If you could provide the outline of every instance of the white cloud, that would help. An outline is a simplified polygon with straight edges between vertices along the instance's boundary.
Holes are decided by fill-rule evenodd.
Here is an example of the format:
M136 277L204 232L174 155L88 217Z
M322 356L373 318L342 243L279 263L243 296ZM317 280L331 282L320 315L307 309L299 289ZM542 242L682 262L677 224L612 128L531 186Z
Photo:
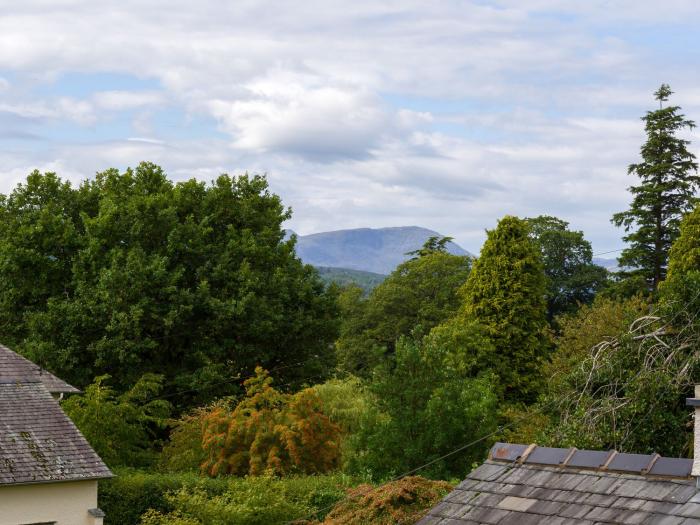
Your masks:
M248 0L232 3L170 1L93 3L86 0L30 1L15 5L0 20L0 118L10 132L21 121L76 124L87 128L108 129L120 114L127 114L131 127L120 139L49 138L45 147L19 151L11 144L0 149L5 171L0 174L0 189L7 191L31 166L53 166L68 177L86 176L110 166L124 167L146 159L161 163L175 177L211 178L221 171L268 172L273 187L296 212L291 226L302 233L338 227L420 224L457 237L471 251L477 251L485 227L492 227L501 214L558 214L584 229L601 249L618 248L620 234L607 223L610 215L628 203L626 166L635 159L644 134L638 117L652 105L651 92L663 81L670 81L688 116L700 120L700 73L687 66L694 58L682 49L666 54L645 31L653 25L656 35L676 36L679 23L690 29L700 10L694 1L669 0L660 11L656 2L584 2L544 0L481 2L368 1L280 4ZM160 84L146 89L101 86L83 96L46 95L46 90L67 72L128 74ZM172 123L183 134L168 136L154 115L161 109L173 109L193 119L214 119L221 133L188 131L187 124ZM688 32L686 48L694 48L695 32Z
M145 106L151 108L165 104L165 98L163 94L159 92L147 91L125 91L104 91L95 93L92 97L93 102L97 108L112 111L126 110L140 108Z

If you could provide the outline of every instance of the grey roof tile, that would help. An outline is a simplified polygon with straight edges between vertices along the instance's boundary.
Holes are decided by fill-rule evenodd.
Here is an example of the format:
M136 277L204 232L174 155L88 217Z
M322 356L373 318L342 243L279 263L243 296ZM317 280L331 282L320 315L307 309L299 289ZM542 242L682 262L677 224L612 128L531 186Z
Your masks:
M637 494L644 489L648 482L649 481L639 477L637 479L629 478L622 481L617 484L612 491L612 494L619 496L632 497L636 497Z
M597 494L593 493L586 496L583 501L588 504L598 507L608 507L612 505L619 497L612 495Z
M673 516L651 515L646 521L641 523L652 525L683 525L686 523L686 519L682 517L678 516Z
M48 391L42 382L28 383L0 383L0 485L110 478L112 474Z
M621 523L637 524L642 523L649 519L652 515L648 513L642 511L636 510L627 510L622 512L616 516L616 520Z
M558 511L558 515L564 517L572 519L578 519L582 518L595 508L594 506L585 504L575 503L571 503L573 504L568 504Z
M505 461L490 459L472 473L444 502L455 506L441 504L429 512L430 516L442 518L433 525L446 525L446 520L461 525L471 523L507 525L512 524L524 525L533 524L553 525L574 524L585 525L619 523L638 523L642 524L667 523L688 525L692 523L700 524L700 495L696 490L694 480L686 477L660 477L649 474L576 467L565 464L555 466L536 463ZM636 469L643 459L642 455L628 455L629 470ZM506 448L506 455L522 448Z
M672 494L676 491L677 487L671 483L660 481L647 481L635 496L636 498L643 499L665 501Z
M523 513L517 512L511 512L499 522L499 525L538 525L546 522L542 515L534 514L527 512Z
M467 504L471 502L479 493L474 491L466 490L455 490L446 497L444 501L451 503L458 504Z
M614 507L621 508L629 510L636 510L641 508L647 501L639 499L633 498L623 497L619 497L613 504Z
M481 523L493 524L494 525L499 523L510 511L501 509L485 507L471 507L468 512L464 513L460 517L468 520L472 520Z
M618 517L626 511L618 508L610 507L595 507L588 513L583 518L595 521L612 522L619 521Z
M429 515L427 515L417 522L417 525L438 525L442 522L442 518L441 517L428 514Z
M676 511L673 513L675 514L687 517L698 518L700 519L700 504L690 501L684 504Z
M494 481L510 469L508 465L486 462L470 473L469 478L482 481Z
M42 382L50 393L78 393L80 391L24 357L4 346L0 344L0 383L25 382Z
M533 513L545 515L558 515L559 513L567 504L563 502L551 501L539 501L532 506L527 510Z
M668 515L673 514L677 514L682 507L682 505L668 502L651 501L645 500L639 500L645 502L639 509L650 513Z

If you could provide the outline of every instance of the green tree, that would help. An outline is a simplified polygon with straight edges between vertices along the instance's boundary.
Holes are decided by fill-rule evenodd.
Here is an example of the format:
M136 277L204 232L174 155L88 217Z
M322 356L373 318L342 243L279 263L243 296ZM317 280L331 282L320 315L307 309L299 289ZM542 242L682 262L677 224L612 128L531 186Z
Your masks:
M680 225L679 236L672 246L669 255L668 278L670 279L675 275L685 275L691 272L700 271L700 206L696 206L692 211L684 216Z
M650 315L648 302L639 296L622 302L601 297L564 322L552 364L546 368L547 388L541 400L541 406L551 422L536 440L554 446L575 446L581 448L608 449L642 453L658 452L663 455L678 457L688 454L690 433L685 431L689 413L684 401L692 392L692 379L699 372L697 351L698 331L691 326L673 326L677 320L670 310L657 309Z
M531 238L527 221L511 216L507 216L500 220L496 229L487 232L487 239L462 290L464 301L462 314L467 319L475 320L484 326L494 346L494 371L499 377L507 399L518 402L533 402L539 389L541 368L548 350L545 334L546 321L546 279L539 250Z
M159 445L158 435L165 426L171 407L170 403L157 397L162 387L162 376L145 373L130 390L120 395L108 386L109 376L100 376L86 388L84 394L72 396L62 403L63 408L103 460L111 467L120 466L146 466L155 459L155 448Z
M545 274L548 278L547 289L547 310L550 321L560 314L573 311L581 304L590 304L598 291L607 283L607 269L592 263L592 245L583 237L583 232L569 230L567 222L552 216L539 216L527 220L531 230L531 235L541 251Z
M432 477L463 476L473 462L482 458L488 446L485 442L470 448L463 453L440 459L442 455L473 439L488 433L496 428L498 398L489 375L469 377L471 354L479 350L470 344L457 348L443 345L441 339L428 336L422 340L404 336L397 342L394 362L383 364L376 369L368 389L375 394L378 410L386 417L370 418L362 422L359 429L351 438L351 447L355 453L348 461L350 470L369 474L379 479L404 472L433 460L438 460L422 472ZM478 334L472 340L476 345L484 342Z
M425 246L426 252L416 258L403 263L364 300L359 289L351 288L342 293L341 300L342 321L341 335L336 345L338 364L343 371L366 374L388 354L393 353L396 340L401 336L410 334L418 325L427 332L433 327L454 315L460 304L458 292L469 274L471 266L471 258L449 254L442 249L428 250Z
M73 189L54 175L34 173L7 197L0 199L0 306L0 339L21 342L16 346L36 361L81 387L100 374L110 374L118 391L126 391L145 372L164 374L166 392L188 390L179 404L202 404L219 395L237 392L238 375L248 376L261 363L288 381L328 371L335 365L331 344L337 337L336 294L327 292L314 269L296 258L293 239L285 240L281 224L291 216L278 197L270 193L264 177L222 175L210 184L191 180L174 184L156 164L144 163L123 173L110 169Z
M627 234L623 239L631 245L620 254L619 266L630 268L629 274L642 274L654 291L665 277L669 249L679 233L679 225L682 215L693 208L696 201L695 194L700 184L695 157L687 148L689 141L678 137L676 133L696 127L694 122L685 118L678 106L662 107L672 93L668 85L663 84L654 94L659 103L659 110L650 111L643 117L647 139L641 148L642 161L629 166L628 173L638 175L641 184L628 188L634 196L629 210L615 214L611 221L617 226L623 226Z
M431 236L425 241L423 246L420 249L408 252L406 255L412 255L414 259L439 252L442 253L448 253L447 245L454 239L452 237L446 236Z
M28 333L26 319L45 308L48 299L70 292L72 279L71 266L74 258L81 245L81 195L76 193L67 182L63 182L53 173L42 174L35 170L8 196L0 195L0 330L4 344L17 347Z

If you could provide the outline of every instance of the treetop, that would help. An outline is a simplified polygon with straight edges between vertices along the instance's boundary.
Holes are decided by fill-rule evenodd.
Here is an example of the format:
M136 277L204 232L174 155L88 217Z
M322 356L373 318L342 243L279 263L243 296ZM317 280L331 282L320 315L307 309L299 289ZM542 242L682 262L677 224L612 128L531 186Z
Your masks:
M669 85L665 83L662 83L659 89L654 93L655 99L661 102L666 102L671 94L673 93L671 90Z

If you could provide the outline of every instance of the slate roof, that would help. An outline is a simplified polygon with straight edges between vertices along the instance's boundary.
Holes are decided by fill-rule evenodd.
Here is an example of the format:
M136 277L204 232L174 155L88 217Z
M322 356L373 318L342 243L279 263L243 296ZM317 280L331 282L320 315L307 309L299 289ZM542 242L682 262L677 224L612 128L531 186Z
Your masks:
M682 458L664 458L657 455L624 454L615 452L576 450L497 443L491 450L488 460L475 470L420 521L418 525L462 525L483 524L502 525L559 524L586 525L617 523L676 525L700 524L700 494L694 478L690 477L693 460Z
M84 480L112 477L112 474L49 392L43 382L0 382L0 485Z
M31 381L38 381L42 382L50 393L76 393L80 392L79 390L27 359L21 356L3 345L0 345L0 381L14 381L18 382Z

